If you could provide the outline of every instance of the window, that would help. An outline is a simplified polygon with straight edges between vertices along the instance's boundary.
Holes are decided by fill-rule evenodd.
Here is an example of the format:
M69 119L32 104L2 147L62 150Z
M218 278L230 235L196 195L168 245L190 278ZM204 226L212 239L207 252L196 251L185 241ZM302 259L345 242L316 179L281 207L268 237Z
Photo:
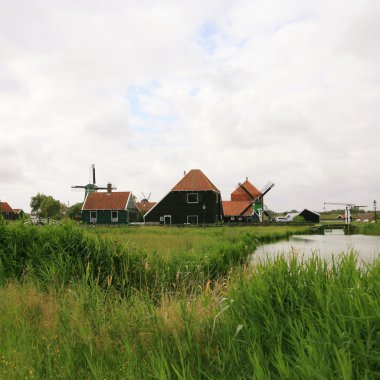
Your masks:
M235 219L234 216L231 216L231 221L233 221Z
M187 203L198 203L198 193L188 193L187 196Z
M97 212L95 211L90 211L90 221L91 223L95 223L97 220Z
M190 215L188 216L187 217L187 224L198 224L198 215Z
M118 211L111 211L111 222L118 222Z

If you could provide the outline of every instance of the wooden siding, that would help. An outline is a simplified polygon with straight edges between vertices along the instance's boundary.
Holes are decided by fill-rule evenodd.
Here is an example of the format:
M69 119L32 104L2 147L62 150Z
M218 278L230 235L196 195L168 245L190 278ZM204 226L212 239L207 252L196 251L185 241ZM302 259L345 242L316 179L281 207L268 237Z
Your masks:
M212 191L171 191L145 215L145 222L150 223L156 222L164 225L163 216L171 216L171 224L180 225L187 224L187 217L198 215L198 224L213 224L221 221L222 211L222 206L220 193ZM187 203L187 193L198 193L198 203ZM205 204L206 208L207 209L203 210L203 205Z
M172 191L153 208L145 215L145 222L150 223L156 222L157 223L164 224L163 217L171 215L171 224L187 224L187 217L197 215L198 217L198 224L209 224L218 222L221 220L222 210L222 203L220 194L213 191ZM187 193L198 193L198 203L187 203ZM206 205L206 209L203 211L203 205Z
M16 220L17 218L17 216L12 212L1 212L2 217L6 220Z
M224 222L227 223L260 223L260 221L259 217L257 213L255 213L252 215L232 216L224 216Z
M311 210L304 209L303 211L299 213L299 217L300 216L304 218L306 222L319 223L320 221L320 215L316 213L309 211Z
M92 223L90 219L90 215L91 211L96 212L97 217L96 224L125 224L130 223L137 222L142 220L141 214L138 209L134 201L132 196L131 196L127 205L127 210L83 210L82 213L82 221L85 223ZM112 221L111 214L112 216L112 211L118 211L118 221L116 222Z

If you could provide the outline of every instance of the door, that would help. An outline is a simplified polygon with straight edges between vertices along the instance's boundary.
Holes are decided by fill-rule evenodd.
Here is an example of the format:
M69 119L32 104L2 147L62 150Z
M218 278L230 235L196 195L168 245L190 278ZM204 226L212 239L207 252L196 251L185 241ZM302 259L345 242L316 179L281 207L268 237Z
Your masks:
M171 215L165 215L164 218L164 225L170 225L171 223Z

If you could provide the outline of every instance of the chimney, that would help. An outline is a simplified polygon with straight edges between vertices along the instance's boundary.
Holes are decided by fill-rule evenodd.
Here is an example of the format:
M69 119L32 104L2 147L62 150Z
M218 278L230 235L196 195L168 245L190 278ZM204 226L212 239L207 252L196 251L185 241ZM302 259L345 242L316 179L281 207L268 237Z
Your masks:
M248 181L248 177L246 177L246 181Z
M186 176L186 171L183 172L184 176Z
M107 185L107 193L109 196L112 192L112 184L109 182Z

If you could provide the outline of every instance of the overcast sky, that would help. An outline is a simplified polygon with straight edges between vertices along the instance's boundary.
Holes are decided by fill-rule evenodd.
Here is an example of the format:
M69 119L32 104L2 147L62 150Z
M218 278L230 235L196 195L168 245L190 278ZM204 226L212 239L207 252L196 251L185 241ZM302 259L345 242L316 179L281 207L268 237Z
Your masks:
M72 204L83 200L83 192L75 192L69 187L89 183L91 164L96 164L98 184L114 183L120 191L131 191L139 197L151 193L151 200L158 201L182 178L183 171L200 168L222 192L223 199L228 200L237 183L248 177L256 187L261 188L271 179L276 184L265 199L269 207L278 211L307 208L322 210L324 202L349 202L371 206L374 199L380 200L380 0L374 0L207 0L177 1L123 0L0 0L0 200L29 212L30 197L40 192Z

